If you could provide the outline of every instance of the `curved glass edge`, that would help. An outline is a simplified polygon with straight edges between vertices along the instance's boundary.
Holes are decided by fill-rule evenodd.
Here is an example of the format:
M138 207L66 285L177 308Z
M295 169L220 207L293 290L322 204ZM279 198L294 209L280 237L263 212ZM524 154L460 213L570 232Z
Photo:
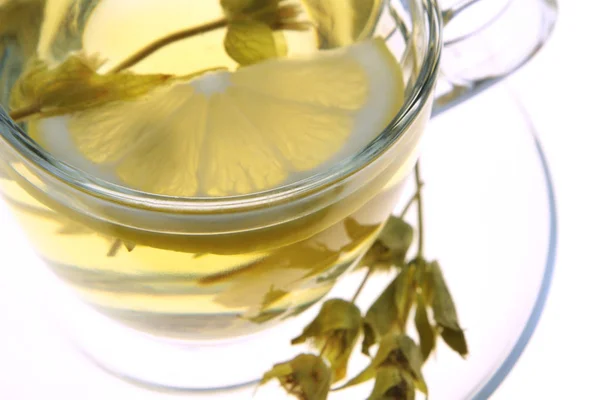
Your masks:
M555 193L549 165L540 142L538 132L531 117L515 94L513 94L513 98L520 110L529 127L544 175L547 190L550 222L550 230L546 265L539 292L530 315L524 328L515 345L499 368L492 375L485 384L471 399L475 400L484 400L489 398L503 382L519 360L535 331L537 327L548 297L555 268L557 244L557 211Z
M438 88L448 85L450 87L436 92L436 99L432 112L433 117L466 101L503 81L532 60L545 46L551 37L557 21L559 5L557 0L532 0L538 4L540 15L540 21L539 36L535 37L528 53L518 62L505 71L492 75L470 81L466 80L460 84L446 79L442 76L438 79ZM465 0L448 9L442 11L443 20L445 24L466 9L480 0ZM498 21L509 7L518 2L510 0L503 9L490 23ZM445 48L477 36L472 35L463 37L453 42L444 42ZM505 17L504 22L509 22Z
M0 126L9 129L5 134L0 128L0 144L6 144L42 171L84 193L107 201L118 202L133 208L143 207L149 209L168 212L184 208L193 211L206 211L221 210L244 211L296 200L335 183L349 178L384 154L407 130L422 111L426 108L429 98L434 92L439 69L442 46L442 16L436 0L422 0L423 18L428 27L427 39L428 45L424 51L422 64L417 76L415 85L405 103L385 129L381 132L361 151L341 161L336 167L291 184L260 192L223 198L200 197L194 198L182 198L142 192L107 182L58 160L35 143L23 131L9 116L5 109L0 105Z

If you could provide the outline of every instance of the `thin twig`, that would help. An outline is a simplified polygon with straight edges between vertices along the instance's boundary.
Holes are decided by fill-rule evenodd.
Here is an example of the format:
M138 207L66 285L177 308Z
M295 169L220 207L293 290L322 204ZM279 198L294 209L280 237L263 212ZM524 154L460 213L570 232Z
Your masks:
M355 303L358 297L365 286L372 273L374 270L374 268L370 266L362 281L360 285L354 295L351 301L353 303Z
M411 206L417 199L418 195L418 192L415 192L411 198L409 200L405 206L403 210L399 216L400 219L403 219L405 217Z
M108 73L116 73L128 68L136 64L145 58L164 47L177 41L201 34L209 32L217 29L226 27L228 23L226 17L209 23L197 26L176 32L162 38L144 47L111 69Z
M107 252L107 257L115 257L117 254L123 243L120 239L116 239L111 246L108 253Z
M417 257L422 258L424 251L424 232L423 213L422 190L421 192L422 184L420 170L420 164L418 160L415 167L416 190L417 199L418 219L418 248Z
M14 122L21 122L29 117L37 114L41 111L41 107L37 104L33 104L28 106L26 106L12 111L8 114Z

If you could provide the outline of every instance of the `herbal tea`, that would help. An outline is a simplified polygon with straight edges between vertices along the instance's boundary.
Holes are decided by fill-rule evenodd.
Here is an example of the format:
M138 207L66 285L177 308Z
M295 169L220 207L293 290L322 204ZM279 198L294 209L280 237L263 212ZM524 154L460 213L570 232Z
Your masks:
M122 198L110 202L87 193L73 192L73 184L51 179L14 154L2 154L0 187L41 257L90 304L102 312L140 330L159 335L194 339L230 337L262 329L267 323L295 315L322 298L342 274L351 268L370 246L397 201L401 184L416 160L417 143L427 115L396 144L396 150L359 171L351 183L341 177L316 194L308 192L298 201L279 200L277 194L345 163L361 151L383 131L403 105L406 80L400 66L405 43L392 53L387 44L396 27L385 37L377 29L387 14L381 1L256 0L150 1L113 0L9 1L0 6L2 104L31 139L51 156L92 179L89 192L100 182L114 192L123 192ZM273 198L241 211L229 204L264 191ZM199 211L184 200L202 199L212 205ZM168 199L182 199L182 206L156 211ZM129 204L130 195L148 194L147 204Z

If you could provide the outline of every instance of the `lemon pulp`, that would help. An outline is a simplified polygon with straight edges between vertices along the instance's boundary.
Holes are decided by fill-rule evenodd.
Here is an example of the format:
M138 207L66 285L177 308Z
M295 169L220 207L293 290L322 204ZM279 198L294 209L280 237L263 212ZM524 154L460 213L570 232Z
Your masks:
M381 38L373 38L342 48L317 52L313 55L271 60L241 68L234 72L224 71L207 73L190 81L177 83L157 89L142 98L110 104L71 115L40 120L34 137L48 150L62 160L102 178L140 191L171 196L229 196L259 192L290 183L326 169L342 159L358 152L385 128L403 100L403 84L397 62Z

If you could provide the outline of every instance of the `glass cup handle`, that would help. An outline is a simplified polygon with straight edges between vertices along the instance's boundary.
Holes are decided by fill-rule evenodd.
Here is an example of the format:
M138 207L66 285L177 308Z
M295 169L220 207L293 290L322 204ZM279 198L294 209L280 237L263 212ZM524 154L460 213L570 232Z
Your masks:
M551 33L555 23L558 9L556 0L460 0L441 11L444 24L444 43L433 111L435 115L467 99L491 86L517 70L534 56L544 45Z

